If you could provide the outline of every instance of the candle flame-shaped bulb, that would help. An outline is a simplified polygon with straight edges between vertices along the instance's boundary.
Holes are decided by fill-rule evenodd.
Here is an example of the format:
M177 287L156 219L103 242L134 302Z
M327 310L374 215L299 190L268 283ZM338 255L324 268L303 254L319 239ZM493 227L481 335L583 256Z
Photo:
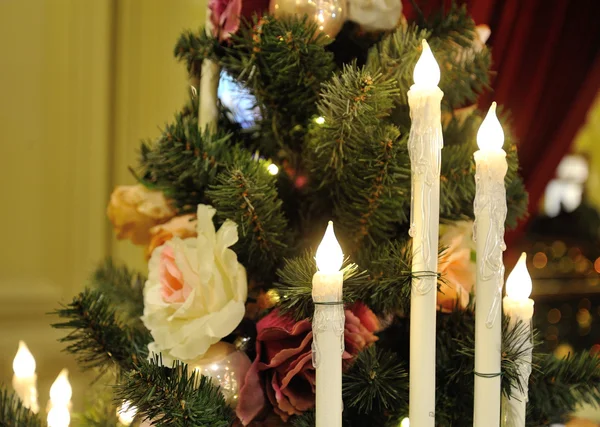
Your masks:
M125 426L129 426L133 421L137 413L137 408L131 405L131 402L127 401L124 401L120 408L117 410L117 414L119 422Z
M51 402L53 406L68 406L72 396L72 388L68 379L68 371L65 367L60 373L52 385L50 389L50 396Z
M344 256L341 248L335 236L333 228L333 222L329 221L326 231L316 253L316 261L319 271L325 273L338 273L342 265Z
M532 290L532 280L528 272L526 265L526 259L527 257L525 251L520 256L519 260L507 279L506 286L506 292L508 297L515 300L526 301L529 297Z
M15 357L13 361L13 370L16 377L24 378L25 377L32 377L35 373L36 367L36 363L34 358L24 341L19 341L19 345L18 350Z
M478 147L482 150L501 150L504 142L504 132L496 114L496 102L493 102L477 133L477 141Z
M440 68L426 40L422 39L422 53L414 68L413 77L415 85L428 88L436 88L440 80Z

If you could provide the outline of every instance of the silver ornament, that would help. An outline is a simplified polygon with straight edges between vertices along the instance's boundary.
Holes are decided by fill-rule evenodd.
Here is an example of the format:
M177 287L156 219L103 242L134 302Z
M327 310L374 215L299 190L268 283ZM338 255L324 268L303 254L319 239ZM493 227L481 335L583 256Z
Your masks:
M212 379L213 384L219 386L228 404L235 408L239 395L239 390L251 365L251 361L243 351L237 350L235 346L229 343L219 342L211 347L208 353L207 351L208 356L190 364L196 372L208 377Z
M347 0L271 0L269 9L271 14L279 18L289 16L296 16L301 17L306 15L317 23L320 30L329 37L334 38L340 31L346 19L347 11Z

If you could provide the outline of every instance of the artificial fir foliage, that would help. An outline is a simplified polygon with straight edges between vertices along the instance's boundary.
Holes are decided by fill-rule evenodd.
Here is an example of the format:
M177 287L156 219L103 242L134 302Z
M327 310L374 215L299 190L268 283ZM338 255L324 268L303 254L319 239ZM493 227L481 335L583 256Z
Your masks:
M72 330L60 341L68 344L65 349L69 353L75 354L79 363L86 369L96 368L104 371L114 368L128 370L140 359L144 359L147 355L147 345L150 341L150 336L147 330L133 326L121 319L111 300L105 297L103 293L97 290L86 289L73 299L72 302L55 311L56 315L65 321L51 325L55 328Z
M233 411L227 404L218 387L213 384L210 378L200 375L196 371L188 372L188 366L177 361L171 368L164 367L158 355L149 360L141 359L136 365L135 370L130 371L122 383L117 386L116 395L120 401L129 401L134 406L138 408L138 416L152 421L153 425L165 427L227 427L232 424L234 417Z
M208 198L216 209L221 220L229 219L236 222L241 237L237 253L241 261L257 279L272 279L273 268L279 263L280 259L286 252L289 239L289 233L287 221L282 212L282 201L279 199L275 184L277 179L268 172L266 162L254 159L244 150L233 150L235 154L232 163L216 177L215 181L207 193Z
M343 376L343 393L345 408L363 414L380 413L387 412L400 414L407 413L408 407L408 374L404 365L395 354L387 350L382 350L375 346L371 346L359 354L352 366Z
M251 292L261 290L275 296L258 314L274 309L296 321L313 317L312 278L317 269L314 258L316 246L328 219L334 219L337 235L347 257L344 264L344 302L362 302L380 318L379 340L347 363L343 387L345 426L394 426L407 414L410 294L412 274L409 229L411 181L407 141L411 124L406 94L412 84L414 66L421 53L421 39L427 38L441 69L444 147L442 152L440 218L444 223L472 219L475 190L473 154L482 113L475 109L456 111L472 104L489 83L490 53L485 47L474 49L475 25L463 7L454 6L445 13L419 19L387 33L363 36L349 23L333 45L307 17L254 16L224 43L203 30L183 33L173 52L186 65L192 82L199 78L203 60L211 59L253 95L260 114L249 130L235 123L221 104L218 131L198 129L198 94L191 90L189 101L163 129L156 141L142 143L139 164L131 170L146 187L163 192L180 214L196 212L197 204L209 204L216 209L215 222L235 221L239 239L232 248L247 272ZM72 330L63 340L86 368L110 369L116 373L116 404L126 399L139 408L140 415L162 426L230 426L235 415L211 381L178 362L171 367L162 366L160 355L148 355L147 345L153 338L141 323L144 277L107 260L96 272L89 288L56 312L64 321L53 326ZM437 315L436 424L443 427L464 426L472 423L474 318L473 304ZM580 401L600 403L600 362L591 356L581 355L560 361L536 352L534 372L530 378L528 425L542 425L565 417ZM506 178L508 213L506 226L514 226L526 211L527 196L519 176L516 144L510 132L508 115L503 113L508 167ZM520 332L503 321L503 392L507 398L518 378ZM251 342L245 348L251 360L255 355L256 316L248 316L232 334L219 336L228 342ZM314 426L314 412L309 410L288 420L293 426ZM15 415L19 411L4 394L2 410ZM271 162L279 166L279 174L273 177L266 168ZM351 41L357 52L344 50L344 41ZM446 279L438 273L440 284Z
M16 394L4 385L0 385L0 427L42 427L42 423L38 416L27 408L23 406L23 404Z

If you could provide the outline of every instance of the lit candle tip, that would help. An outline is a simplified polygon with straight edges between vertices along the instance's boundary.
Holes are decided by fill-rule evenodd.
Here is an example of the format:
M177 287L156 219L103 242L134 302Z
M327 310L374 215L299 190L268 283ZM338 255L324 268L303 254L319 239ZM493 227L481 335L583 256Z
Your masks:
M26 377L32 377L35 373L36 367L36 363L34 358L27 346L23 340L19 341L19 345L17 353L13 361L13 370L16 376L21 378Z
M532 281L527 269L526 264L527 254L523 252L513 270L508 277L506 283L506 290L507 296L513 299L524 301L528 299L532 290Z
M504 132L496 114L496 102L493 102L490 107L486 116L481 124L477 134L477 141L478 147L482 150L501 150L504 142Z
M415 85L427 88L436 88L440 80L440 68L426 40L422 39L422 53L414 68L413 77Z
M316 261L319 271L326 273L338 273L343 263L343 252L336 238L333 227L333 222L329 220L327 228L321 243L318 248L316 254Z

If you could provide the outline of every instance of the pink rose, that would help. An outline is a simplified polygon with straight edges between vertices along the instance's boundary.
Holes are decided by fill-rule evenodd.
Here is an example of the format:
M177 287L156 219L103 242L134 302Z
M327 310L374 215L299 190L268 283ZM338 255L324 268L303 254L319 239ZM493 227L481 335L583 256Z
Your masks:
M244 425L248 425L263 409L266 403L265 396L261 388L261 380L268 399L277 414L285 421L292 415L299 414L314 407L315 379L315 372L312 362L312 326L310 321L306 319L296 322L289 316L282 316L275 310L258 322L257 327L256 358L247 374L245 384L240 391L240 395L236 411L238 416ZM345 309L345 351L342 357L347 361L378 339L374 334L379 328L379 321L372 311L362 303L357 303Z
M213 35L223 41L227 39L239 29L240 19L243 18L250 20L254 14L260 15L268 9L269 4L269 0L246 0L242 2L242 0L210 0L209 5Z

